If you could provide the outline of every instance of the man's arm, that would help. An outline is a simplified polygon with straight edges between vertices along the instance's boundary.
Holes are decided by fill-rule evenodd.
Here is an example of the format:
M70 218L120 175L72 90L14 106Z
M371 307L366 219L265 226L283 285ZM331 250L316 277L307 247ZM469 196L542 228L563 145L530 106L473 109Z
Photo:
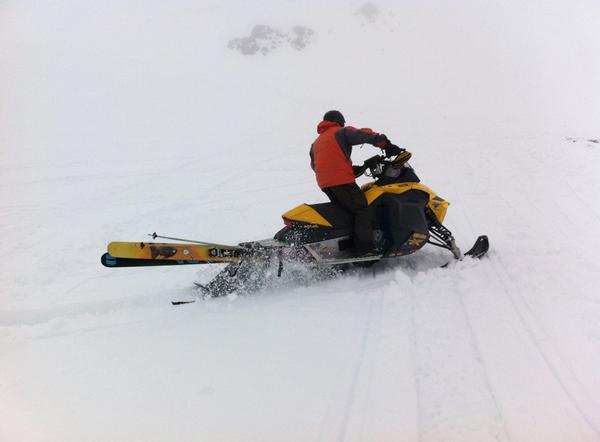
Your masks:
M343 148L348 158L351 151L351 146L361 144L367 143L380 148L385 151L385 155L389 157L397 154L400 152L400 148L392 144L386 135L374 132L374 131L368 128L359 129L349 126L341 130L336 134L339 143Z
M385 135L379 134L368 128L358 129L350 126L346 126L335 135L343 137L345 142L350 145L357 145L366 143L371 144L378 147L377 143L381 141L382 136L387 140L387 136L386 138Z

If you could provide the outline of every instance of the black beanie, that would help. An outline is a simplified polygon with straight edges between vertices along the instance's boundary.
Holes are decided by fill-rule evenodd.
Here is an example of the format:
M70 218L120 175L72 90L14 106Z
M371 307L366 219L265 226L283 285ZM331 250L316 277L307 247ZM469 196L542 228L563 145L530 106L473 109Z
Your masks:
M326 112L323 118L323 120L337 123L343 126L345 125L345 121L344 117L341 112L340 112L336 110L331 110L327 112Z

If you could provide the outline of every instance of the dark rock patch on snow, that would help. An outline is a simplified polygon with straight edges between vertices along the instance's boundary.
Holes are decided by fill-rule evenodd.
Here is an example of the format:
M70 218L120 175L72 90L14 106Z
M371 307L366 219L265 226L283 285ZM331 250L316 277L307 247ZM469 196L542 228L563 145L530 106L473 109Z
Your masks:
M245 55L254 55L258 53L265 55L274 50L287 43L293 48L299 51L303 50L308 44L312 43L315 34L313 30L304 26L296 26L288 33L283 32L267 25L255 25L249 36L230 40L227 45L229 49L237 50Z
M298 50L302 50L309 44L313 41L314 37L314 31L308 27L302 26L295 26L287 37L289 42L292 47Z

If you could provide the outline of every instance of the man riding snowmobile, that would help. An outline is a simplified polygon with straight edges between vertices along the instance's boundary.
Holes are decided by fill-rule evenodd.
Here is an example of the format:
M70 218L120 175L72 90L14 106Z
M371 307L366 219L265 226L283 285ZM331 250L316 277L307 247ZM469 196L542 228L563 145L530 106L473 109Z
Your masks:
M463 254L457 245L451 231L443 224L449 203L423 184L408 162L412 154L391 144L385 135L366 129L345 128L345 118L337 111L329 111L318 127L319 136L311 147L311 164L316 174L318 184L333 202L325 203L303 203L281 214L284 226L270 238L228 245L151 234L152 238L171 240L177 243L131 242L111 242L100 259L103 265L110 268L127 267L223 263L227 265L206 284L196 283L202 297L224 296L237 290L250 291L260 288L274 275L278 277L285 273L302 276L307 269L313 275L330 275L354 267L370 266L382 260L396 259L419 251L427 244L448 250L459 261L465 256L481 259L487 252L490 244L486 235L479 235L472 248ZM386 156L376 155L366 160L362 166L352 166L350 159L352 145L368 143L385 150ZM374 180L358 188L354 179L364 174ZM173 301L177 305L195 300Z
M351 160L352 146L367 143L384 150L387 158L399 154L402 150L390 142L386 135L375 132L367 128L359 129L349 126L345 126L345 119L341 112L334 109L325 113L323 120L317 125L317 131L319 135L312 145L310 150L311 166L315 173L317 182L322 191L327 195L331 202L338 204L353 215L353 229L354 255L360 256L379 252L374 250L372 221L369 212L368 203L364 193L355 182L355 177L357 170L353 169Z

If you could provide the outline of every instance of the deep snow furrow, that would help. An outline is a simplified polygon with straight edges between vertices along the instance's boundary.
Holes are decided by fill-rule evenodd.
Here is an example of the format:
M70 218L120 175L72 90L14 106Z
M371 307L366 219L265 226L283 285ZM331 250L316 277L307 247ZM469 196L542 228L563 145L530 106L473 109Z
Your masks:
M471 440L507 440L495 400L486 380L485 368L481 363L468 321L461 304L459 291L453 290L452 276L444 270L418 274L414 277L412 297L416 360L416 374L415 385L418 391L419 415L419 441L453 440L458 441Z
M352 377L349 384L346 398L343 409L343 413L337 440L343 442L347 440L346 438L349 424L350 414L354 406L359 379L363 365L365 355L367 348L367 343L373 321L374 310L376 301L369 297L363 329L357 348L353 364Z
M318 441L369 441L416 440L416 398L414 392L412 362L410 355L410 338L409 333L410 307L408 297L402 293L402 287L393 280L385 287L369 284L367 288L361 284L364 293L352 297L354 301L356 331L352 351L337 373L336 377L329 380L330 397L321 422Z
M412 363L412 371L414 382L414 387L416 402L417 413L416 414L416 431L417 439L419 442L423 440L422 436L423 430L423 411L423 407L421 397L421 391L422 387L420 383L419 369L417 337L416 314L416 305L411 296L410 309L410 321L411 331L410 329L411 350L410 354Z
M502 410L490 381L487 367L481 351L479 347L479 343L470 317L464 302L463 296L458 285L458 279L462 276L456 271L456 277L452 279L453 286L458 294L461 310L464 316L469 333L471 342L475 351L477 359L483 368L482 375L483 381L491 397L501 431L496 440L501 440L505 439L509 441L511 440L510 434L503 415Z
M351 440L362 440L362 435L365 430L367 415L364 411L369 397L374 365L373 360L377 355L376 343L373 338L378 335L381 322L383 293L375 294L367 294L357 299L357 315L355 322L360 331L356 336L355 347L349 358L350 363L342 366L337 378L332 380L333 387L329 405L326 413L322 420L319 439L323 441L337 440L341 442ZM365 358L368 353L370 358ZM366 440L370 439L368 434Z
M376 296L373 307L372 322L376 324L375 328L371 325L367 339L373 342L369 360L363 369L365 378L364 387L364 398L361 402L360 407L355 407L359 416L359 423L355 432L357 436L357 441L370 440L370 430L367 423L371 402L374 377L376 376L375 364L380 358L380 345L382 333L384 295L382 290Z
M369 337L360 381L358 385L356 405L353 412L349 434L349 440L368 441L394 441L399 440L414 441L418 439L418 416L416 391L414 385L414 360L412 356L411 327L410 280L402 273L388 272L377 277L381 284L376 290L382 290L382 296L377 296L377 303ZM391 278L387 284L383 284L384 278Z

